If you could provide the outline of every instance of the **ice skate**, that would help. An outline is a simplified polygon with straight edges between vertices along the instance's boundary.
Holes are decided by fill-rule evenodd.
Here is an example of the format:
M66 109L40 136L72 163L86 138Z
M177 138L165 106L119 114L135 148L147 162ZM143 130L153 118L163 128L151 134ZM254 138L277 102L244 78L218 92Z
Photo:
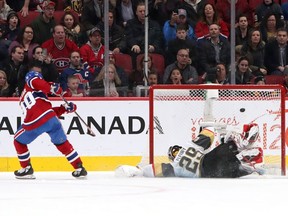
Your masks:
M17 179L35 179L35 176L33 175L34 171L31 165L29 165L24 168L22 168L18 170L14 171L14 174Z
M87 174L88 174L86 170L83 166L78 167L80 168L74 169L76 170L72 172L72 176L76 178L86 178Z
M143 176L143 173L141 169L137 167L128 165L123 165L118 167L117 167L115 171L115 176L118 177L132 177Z
M265 173L265 172L263 160L263 152L262 148L258 147L254 147L256 148L252 148L246 149L241 152L237 155L236 156L239 160L241 163L241 168L246 171L250 173L256 172L257 173L260 175L266 174Z

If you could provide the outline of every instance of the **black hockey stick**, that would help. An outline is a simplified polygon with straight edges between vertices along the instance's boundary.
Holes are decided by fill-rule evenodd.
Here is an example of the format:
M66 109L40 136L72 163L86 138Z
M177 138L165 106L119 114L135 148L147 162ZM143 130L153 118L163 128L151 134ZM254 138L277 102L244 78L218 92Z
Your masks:
M88 130L87 134L88 134L94 137L96 136L95 134L89 126L82 118L75 110L74 112L76 115L86 127ZM60 94L61 99L68 105L69 105L69 102Z

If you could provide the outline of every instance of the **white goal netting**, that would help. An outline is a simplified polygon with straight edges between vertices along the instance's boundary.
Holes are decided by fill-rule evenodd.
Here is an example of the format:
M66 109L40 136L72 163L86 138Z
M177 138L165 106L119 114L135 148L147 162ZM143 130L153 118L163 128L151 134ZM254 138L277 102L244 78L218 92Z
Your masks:
M167 154L169 146L177 144L180 145L195 138L198 134L200 126L212 124L219 128L216 138L213 145L218 145L220 141L219 134L231 129L242 131L243 124L252 123L257 123L260 128L260 136L256 144L264 150L264 159L265 167L269 167L279 171L279 174L285 174L285 95L283 87L274 85L260 86L248 85L244 86L236 85L202 85L194 86L182 85L178 86L172 85L160 85L151 87L149 94L150 98L150 127L149 134L150 138L149 157L150 163L155 162L168 161Z

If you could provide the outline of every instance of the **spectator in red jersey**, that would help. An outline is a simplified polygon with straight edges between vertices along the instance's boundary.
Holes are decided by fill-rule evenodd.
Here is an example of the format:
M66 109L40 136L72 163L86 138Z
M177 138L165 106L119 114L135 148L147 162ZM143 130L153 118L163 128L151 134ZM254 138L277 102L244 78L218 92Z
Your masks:
M101 42L102 39L101 34L102 33L100 29L96 27L95 27L89 31L88 32L89 41L80 48L80 52L82 59L83 57L83 62L87 62L89 65L89 66L93 68L98 72L100 71L104 63L104 53L105 51L104 46Z
M229 29L230 29L231 17L231 0L220 0L222 1L217 1L216 5L216 9L218 13L220 18L226 23ZM235 0L235 14L237 18L240 14L244 14L247 16L249 25L253 25L253 16L252 11L247 1L248 0Z
M60 73L66 68L69 66L69 62L70 53L74 51L79 51L79 49L77 45L72 41L66 38L64 27L61 25L56 25L53 30L53 37L42 44L42 48L46 48L48 53L48 54L52 55L53 61L56 67L58 72Z
M217 24L220 28L220 33L224 36L229 37L229 30L226 23L220 18L219 18L217 10L216 10L214 5L212 4L207 3L204 7L202 12L200 20L197 23L195 29L195 33L198 39L199 38L208 35L209 35L209 27L212 23Z

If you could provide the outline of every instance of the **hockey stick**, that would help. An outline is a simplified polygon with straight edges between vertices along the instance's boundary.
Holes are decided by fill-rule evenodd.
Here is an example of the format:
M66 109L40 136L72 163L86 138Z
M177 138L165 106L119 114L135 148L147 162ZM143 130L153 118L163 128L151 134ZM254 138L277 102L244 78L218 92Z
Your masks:
M88 134L94 137L96 136L95 134L89 126L82 118L75 110L74 112L76 115L86 127L88 130L87 134ZM61 99L68 105L69 105L69 102L60 94Z

